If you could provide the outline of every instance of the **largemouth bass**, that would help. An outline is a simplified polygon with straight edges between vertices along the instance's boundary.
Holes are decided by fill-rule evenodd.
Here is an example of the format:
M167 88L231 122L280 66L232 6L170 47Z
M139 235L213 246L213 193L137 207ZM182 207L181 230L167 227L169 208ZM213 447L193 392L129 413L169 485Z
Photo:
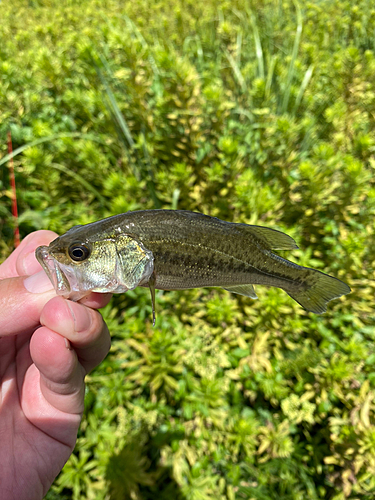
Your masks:
M342 281L316 270L300 266L275 254L271 250L286 250L298 248L294 240L286 234L266 227L228 222L195 212L176 210L144 210L117 215L89 224L72 228L46 246L37 247L36 257L51 280L57 293L73 300L78 300L93 291L119 293L134 289L138 286L150 287L155 323L155 289L178 290L201 287L221 287L231 292L254 298L258 298L252 285L263 285L281 288L307 310L319 314L325 312L327 302L351 292L349 286Z

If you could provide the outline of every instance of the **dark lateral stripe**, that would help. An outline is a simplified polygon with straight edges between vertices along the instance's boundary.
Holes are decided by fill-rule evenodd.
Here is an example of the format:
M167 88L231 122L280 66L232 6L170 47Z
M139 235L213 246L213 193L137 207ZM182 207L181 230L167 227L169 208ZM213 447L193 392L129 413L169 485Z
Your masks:
M261 283L261 276L265 278L265 283L269 284L272 279L276 281L282 280L287 286L288 282L293 288L301 286L305 288L312 277L313 272L309 269L290 262L269 251L262 252L255 256L253 266L230 254L229 242L227 242L225 250L221 248L217 251L197 245L183 242L167 240L156 240L158 241L147 242L146 246L153 252L155 259L155 268L159 275L172 276L181 278L194 279L194 275L200 278L204 277L209 278L211 282L220 282L234 276L234 278L248 274L257 275L260 279L257 283ZM282 286L280 282L275 286ZM241 283L247 283L241 279Z

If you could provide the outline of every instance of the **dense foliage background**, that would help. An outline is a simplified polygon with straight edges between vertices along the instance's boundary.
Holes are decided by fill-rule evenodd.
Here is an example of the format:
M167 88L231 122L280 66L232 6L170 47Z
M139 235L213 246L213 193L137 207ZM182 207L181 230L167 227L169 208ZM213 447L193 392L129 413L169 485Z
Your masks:
M140 289L115 297L103 312L114 339L110 356L88 379L86 409L75 451L46 499L177 500L234 500L375 499L375 314L374 310L375 110L375 8L371 0L316 0L299 4L291 0L204 0L136 0L28 0L2 1L0 30L0 250L2 259L12 251L12 227L6 136L10 129L16 153L15 164L21 235L46 227L61 233L71 226L130 210L161 207L196 210L231 221L255 223L283 230L295 238L301 250L287 254L292 260L330 273L351 284L353 294L331 303L325 316L306 313L281 290L257 287L258 302L215 289L157 293L157 324L152 329L149 291Z

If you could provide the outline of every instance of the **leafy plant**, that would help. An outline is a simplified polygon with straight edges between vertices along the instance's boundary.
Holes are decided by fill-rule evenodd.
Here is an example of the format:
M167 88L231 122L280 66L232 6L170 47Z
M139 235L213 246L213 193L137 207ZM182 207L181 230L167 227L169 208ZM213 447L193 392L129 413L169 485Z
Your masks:
M264 225L289 233L301 248L288 254L293 261L333 274L351 284L352 294L331 303L324 317L306 313L281 290L257 287L258 301L213 289L157 292L157 324L152 329L149 291L141 289L115 296L102 312L114 339L109 357L88 377L86 408L74 453L48 493L47 500L88 499L188 500L281 499L373 500L375 492L375 379L374 324L375 100L375 11L368 1L328 0L299 3L293 0L170 2L73 0L23 3L16 0L2 4L0 45L0 250L2 260L11 252L13 239L6 133L12 132L21 236L44 227L62 233L71 227L121 212L159 207L195 210L230 221Z

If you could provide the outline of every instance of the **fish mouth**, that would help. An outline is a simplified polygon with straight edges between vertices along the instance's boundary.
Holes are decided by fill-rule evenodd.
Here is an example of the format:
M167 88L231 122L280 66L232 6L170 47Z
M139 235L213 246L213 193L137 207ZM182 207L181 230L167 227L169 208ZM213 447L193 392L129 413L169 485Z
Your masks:
M40 264L50 280L54 287L57 294L64 296L69 296L71 292L70 284L68 279L56 260L49 252L49 247L45 246L41 246L36 249L35 254L36 258Z

